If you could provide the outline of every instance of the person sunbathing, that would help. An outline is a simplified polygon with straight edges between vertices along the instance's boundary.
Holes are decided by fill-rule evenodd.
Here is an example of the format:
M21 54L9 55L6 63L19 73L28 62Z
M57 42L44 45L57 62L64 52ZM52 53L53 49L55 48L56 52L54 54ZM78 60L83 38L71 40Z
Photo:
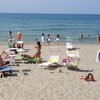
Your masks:
M96 80L95 81L94 77L92 73L90 73L85 77L81 76L83 77L79 78L88 82L91 82L89 81L95 82Z
M94 78L92 73L90 73L83 79L86 81L96 81Z
M4 50L0 56L0 57L2 60L1 59L2 65L3 66L10 63L9 58L9 56Z
M2 57L1 56L0 54L0 69L4 66Z
M36 50L36 53L32 56L24 54L23 56L30 59L31 58L41 58L40 54L41 56L41 43L38 41L36 45L34 46Z
M9 56L8 55L4 50L0 56L0 70L1 70L6 67L4 66L10 63L9 60ZM8 75L4 72L0 72L0 78L6 77Z

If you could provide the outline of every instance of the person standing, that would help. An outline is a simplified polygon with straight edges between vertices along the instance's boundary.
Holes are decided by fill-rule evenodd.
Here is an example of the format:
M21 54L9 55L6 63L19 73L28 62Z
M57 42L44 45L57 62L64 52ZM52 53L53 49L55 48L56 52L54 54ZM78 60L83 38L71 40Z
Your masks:
M55 42L59 42L60 40L60 35L58 34L57 33Z
M21 37L21 32L18 32L17 35L17 40L20 41L21 41L22 35Z
M8 39L12 39L12 32L10 30L8 34Z
M80 32L80 38L83 38L83 34L84 33Z
M17 35L17 47L19 48L23 48L24 44L22 40L21 42L22 38L21 32L18 32Z
M9 31L8 36L8 48L10 48L12 44L12 33L13 32Z
M45 41L45 37L44 33L42 33L41 38L41 42L44 43Z
M49 35L48 33L47 40L48 45L50 45L51 39L50 33Z

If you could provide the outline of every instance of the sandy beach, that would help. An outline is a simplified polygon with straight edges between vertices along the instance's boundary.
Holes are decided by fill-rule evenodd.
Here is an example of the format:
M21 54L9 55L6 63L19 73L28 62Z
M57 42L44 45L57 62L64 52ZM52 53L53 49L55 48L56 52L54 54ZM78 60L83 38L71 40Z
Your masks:
M96 60L96 54L99 49L100 49L100 45L96 44L74 44L74 47L77 47L79 51L80 55L80 62L78 68L81 70L79 71L68 70L67 67L60 67L53 70L44 69L39 66L37 65L39 64L24 64L22 63L18 66L13 66L15 76L9 76L6 78L0 78L0 100L44 100L88 100L99 100L100 96L100 87L99 89L100 83L100 63L97 63ZM43 57L47 60L49 59L49 55L60 55L60 59L59 64L62 64L62 59L66 57L66 46L64 45L55 46L51 45L53 46L42 46L42 57ZM97 81L98 82L92 83L84 83L80 78L82 75L85 76L90 72L93 73L94 76ZM27 53L32 55L34 53L34 49L33 44L25 44L25 48L27 49L31 49ZM7 45L4 45L0 44L0 53L4 50L6 50L7 49ZM59 70L63 71L61 72L63 73L59 73ZM58 49L53 49L55 47Z

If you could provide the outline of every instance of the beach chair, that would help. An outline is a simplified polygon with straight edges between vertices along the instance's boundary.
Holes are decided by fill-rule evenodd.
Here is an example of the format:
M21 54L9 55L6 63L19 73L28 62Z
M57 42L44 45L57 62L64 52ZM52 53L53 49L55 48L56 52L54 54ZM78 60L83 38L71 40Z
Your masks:
M43 58L29 58L23 57L23 61L24 59L26 63L41 63L43 60Z
M79 64L80 59L79 52L78 50L66 50L67 60L67 67L69 68L73 67L73 68L77 69L77 67Z
M15 62L16 63L26 63L27 61L28 60L24 59L23 55L18 53L17 55L16 53Z
M11 65L13 62L13 65L17 65L14 63L23 63L27 61L25 60L24 60L22 56L21 57L22 53L29 51L27 49L17 48L8 48L5 52L9 55L10 63ZM16 53L17 51L17 55ZM15 51L16 51L16 52L15 53Z
M66 44L66 49L73 49L73 47L72 43L68 42Z
M19 53L27 52L28 50L27 49L19 48L10 48L6 50L7 53L11 52L9 53L14 53L15 51Z
M4 66L3 65L0 69L0 73L5 72L10 72L11 75L12 73L12 67Z
M9 64L2 66L0 66L0 77L2 78L4 76L5 72L8 73L9 72L11 76L12 74L12 69L13 71L11 64L10 66L10 62ZM1 75L2 75L2 76L1 77Z
M51 55L48 61L40 64L38 65L44 68L47 68L52 65L57 65L59 61L59 55Z
M66 50L66 53L67 57L74 58L75 57L79 58L80 56L79 55L79 51L77 50Z
M39 63L43 61L43 58L28 58L24 56L21 54L17 54L15 60L16 63Z
M79 64L79 60L81 59L77 58L68 58L67 61L68 59L67 65L68 69L72 68L77 69L77 68Z
M9 59L10 63L3 66L2 60L3 61L0 57L0 62L1 60L0 64L1 62L0 67L0 72L2 76L3 74L4 76L5 72L9 72L11 76L12 72L12 69L13 71L12 66L16 63L14 61L16 60L12 57L16 57L11 55L9 57L10 61ZM2 78L2 77L1 76L1 78Z

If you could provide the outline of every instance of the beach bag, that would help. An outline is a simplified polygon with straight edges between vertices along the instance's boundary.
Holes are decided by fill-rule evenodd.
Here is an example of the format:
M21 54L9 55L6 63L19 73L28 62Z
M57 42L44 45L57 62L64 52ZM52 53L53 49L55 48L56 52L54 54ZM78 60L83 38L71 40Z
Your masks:
M67 59L65 57L62 61L62 64L65 66L67 63Z

